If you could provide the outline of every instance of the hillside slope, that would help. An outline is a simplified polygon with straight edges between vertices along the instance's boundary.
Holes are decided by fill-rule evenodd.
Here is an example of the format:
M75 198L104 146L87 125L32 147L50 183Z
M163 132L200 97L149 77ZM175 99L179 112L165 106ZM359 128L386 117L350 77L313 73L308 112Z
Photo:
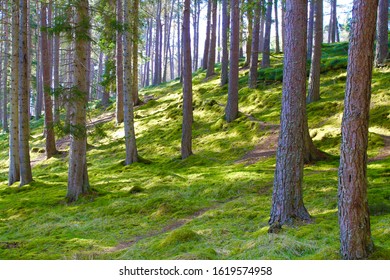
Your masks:
M306 207L314 219L312 224L286 228L277 235L267 233L275 162L282 84L282 56L273 56L273 68L260 71L259 85L256 90L247 89L248 69L242 69L240 73L240 117L232 123L226 123L223 117L227 96L227 87L219 87L219 75L205 81L205 72L194 73L194 122L193 141L194 155L185 160L180 160L181 118L181 86L178 80L163 85L142 90L141 95L147 102L135 110L137 142L142 162L127 166L123 166L125 154L123 125L117 127L113 119L114 105L104 112L91 103L90 116L88 163L90 182L94 192L71 205L65 202L67 175L67 137L60 139L57 144L63 153L49 160L43 160L43 121L32 121L31 141L34 182L21 188L16 185L7 188L8 156L8 140L6 135L0 135L0 259L339 259L339 238L337 218L337 174L343 99L346 76L347 44L324 45L321 85L321 101L308 105L310 132L317 146L331 155L329 160L305 166L304 187L304 199ZM372 234L376 248L372 259L390 259L390 157L390 94L388 90L390 66L374 70L370 126L368 176Z

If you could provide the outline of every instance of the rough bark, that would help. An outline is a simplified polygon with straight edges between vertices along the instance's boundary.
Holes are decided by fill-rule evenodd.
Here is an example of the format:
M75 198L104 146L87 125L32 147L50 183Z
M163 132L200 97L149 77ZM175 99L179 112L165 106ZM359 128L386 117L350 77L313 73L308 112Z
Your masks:
M29 111L29 101L28 82L29 84L28 69L29 65L27 59L28 54L27 47L27 20L28 16L27 9L27 1L21 0L19 2L20 15L19 34L19 81L18 86L19 108L19 150L20 172L20 186L28 184L33 180L32 176L30 160L30 152L29 145L30 131L29 124L30 120Z
M303 203L302 186L303 172L304 126L306 110L305 105L306 81L306 71L307 1L303 0L286 0L286 29L284 67L281 121L278 144L271 213L269 222L270 226L270 232L275 232L284 224L292 224L295 220L306 221L310 221L310 216Z
M272 14L272 5L273 1L272 0L268 0L267 5L266 15L265 28L264 42L263 49L262 64L262 68L266 68L270 67L270 44L271 34Z
M337 13L337 0L331 0L330 5L331 5L330 18L328 32L328 43L332 43L336 42L336 37L338 32ZM375 1L377 0L373 0Z
M377 35L376 52L375 63L376 67L381 66L385 61L388 55L388 18L389 4L388 0L379 0L378 12L377 25Z
M212 18L211 33L209 47L207 69L206 77L209 77L215 74L214 67L215 67L216 53L216 48L217 28L217 7L218 3L217 0L212 0Z
M68 186L67 193L67 198L69 202L76 201L80 195L88 193L90 189L87 167L87 161L86 154L87 146L86 123L86 109L88 97L87 77L88 73L87 71L88 37L90 27L90 23L88 11L88 0L79 0L76 7L75 26L75 40L74 44L75 48L74 59L74 86L71 94L70 105L71 112L70 117L70 134L71 138L69 154Z
M60 35L58 34L54 34L53 53L53 85L54 89L58 89L60 84L59 70L60 56ZM59 94L54 94L54 122L55 124L59 124L60 120L60 98ZM56 8L55 13L57 16L58 12L58 8Z
M123 105L123 49L122 32L119 28L116 32L116 92L117 90L116 99L116 123L117 125L123 122L124 118ZM116 13L116 19L118 24L122 26L123 20L123 15L122 0L117 0L116 5L117 12Z
M41 59L43 79L43 83L45 112L45 132L46 142L45 140L46 157L47 159L51 157L57 153L56 146L54 130L53 115L51 93L51 81L52 79L51 74L50 59L51 57L49 53L49 36L47 30L47 8L48 6L46 2L42 2L41 7L41 25L42 49Z
M371 239L369 211L367 197L367 157L368 133L372 70L374 57L373 51L378 0L368 1L355 0L353 5L352 16L354 20L352 23L349 47L346 88L344 104L345 104L341 129L342 133L342 140L340 154L338 197L339 197L338 209L341 247L341 256L345 259L366 259L373 249L373 243Z
M248 4L247 13L247 17L248 25L247 29L248 29L247 33L246 48L246 60L244 66L245 67L249 66L250 64L252 48L253 34L253 0L247 0L247 6Z
M228 65L229 63L228 58L229 54L228 47L228 30L229 26L228 5L228 0L222 0L222 51L221 72L221 86L222 86L228 83Z
M139 33L139 0L133 0L132 3L133 4L132 9L132 21L133 19L132 26L133 26L132 31L133 42L132 49L132 68L133 66L132 75L132 88L131 92L134 104L135 105L139 105L141 102L139 98L138 89L138 55ZM169 37L168 40L169 42ZM167 53L166 56L167 58Z
M256 0L255 5L254 19L253 34L251 59L250 64L249 83L249 87L252 88L256 88L257 84L257 80L258 72L257 68L258 66L258 58L259 50L258 52L259 42L259 31L260 27L261 7L262 1L260 0Z
M318 101L320 98L320 79L321 57L321 47L323 39L323 0L313 0L313 8L314 12L313 16L314 20L314 34L312 49L311 53L312 53L310 70L309 81L309 87L307 99L307 103Z
M19 35L18 37L19 29L19 13L18 0L12 0L12 45L11 78L11 84L10 107L10 121L9 144L9 162L8 185L11 185L16 182L20 180L19 146L18 143L19 128L18 101L18 70L19 72L18 65L19 57L18 57Z
M211 15L212 1L214 0L208 0L207 13L207 17L206 36L205 41L203 58L202 62L202 66L203 70L207 69L208 67L207 63L208 63L209 52L210 48L210 42L211 24Z
M183 23L182 33L183 43L183 118L182 129L181 152L181 156L183 160L192 154L192 124L193 120L192 97L192 71L191 48L190 23L190 0L184 0Z
M8 77L8 71L9 41L9 30L8 15L4 15L3 17L4 31L4 48L3 53L4 57L3 62L4 63L2 72L3 92L3 104L0 104L1 107L2 105L2 115L0 118L2 119L2 123L3 131L5 132L9 132L8 123L8 111L7 107L8 95L8 89L7 85ZM6 3L4 3L4 11L7 12L8 7L7 9Z
M240 25L239 16L240 12L239 7L239 0L231 0L231 13L230 17L231 21L230 54L230 58L228 95L228 99L227 104L225 110L225 115L227 122L231 122L237 118L238 114L238 87L239 65L239 37Z
M134 124L134 108L132 92L133 76L132 69L133 71L132 62L132 36L131 32L128 28L124 34L124 123L125 137L126 155L125 164L128 165L138 161L138 155L136 143ZM130 24L132 19L131 15L131 11L130 0L124 0L124 23ZM159 33L158 30L155 32Z

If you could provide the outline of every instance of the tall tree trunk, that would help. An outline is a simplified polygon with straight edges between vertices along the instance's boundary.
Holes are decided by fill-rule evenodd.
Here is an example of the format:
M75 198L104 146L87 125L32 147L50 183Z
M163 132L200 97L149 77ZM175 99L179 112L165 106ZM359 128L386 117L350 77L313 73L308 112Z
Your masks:
M88 43L87 34L89 34L90 22L88 11L88 0L79 0L76 5L75 28L75 38L74 69L74 89L71 94L72 110L70 117L70 126L71 138L69 156L68 185L67 198L69 202L76 201L80 195L88 193L90 189L87 167L87 161L86 154L87 146L86 123L86 109L88 97L87 76L87 66Z
M228 30L229 26L228 5L228 0L222 0L222 52L221 73L221 86L222 86L228 83L228 63L229 65L228 56Z
M286 31L285 22L285 18L286 4L286 0L281 0L281 4L282 18L282 34L281 32L282 38L282 47L284 53L285 39L285 29Z
M3 11L7 14L3 15L4 33L4 52L3 50L4 57L3 61L4 63L3 74L2 72L3 78L2 76L3 84L3 104L0 104L1 107L2 105L2 125L4 133L9 131L8 126L8 116L7 103L8 89L7 85L8 77L8 66L9 38L9 34L8 11L8 7L6 3L4 3L4 9Z
M377 35L376 52L375 63L376 67L377 67L383 64L386 59L388 55L388 18L389 4L388 0L379 0L378 12L377 27Z
M344 114L341 127L342 133L342 140L340 154L338 197L339 197L338 210L340 230L341 254L343 259L366 259L373 249L370 228L370 221L367 197L367 157L369 114L371 91L371 83L373 62L374 58L373 51L378 0L366 1L354 0L351 31L349 47Z
M10 107L10 121L9 144L9 162L8 185L11 185L16 182L20 180L19 146L18 144L19 126L19 117L18 113L19 109L18 98L18 80L19 74L18 63L19 59L18 55L19 37L18 35L19 31L19 11L18 0L12 0L12 50L11 73L11 84Z
M123 105L123 50L122 31L119 29L117 29L116 34L116 89L117 93L116 96L116 121L117 125L123 122L124 118ZM122 26L123 20L123 15L122 0L116 0L116 19L118 24Z
M37 36L36 47L36 87L35 114L35 118L36 120L40 119L42 112L43 100L42 71L41 58L42 38L40 30L40 24L41 23L37 22L37 27L36 32ZM39 3L37 0L36 5L36 9L38 12L39 8Z
M133 66L132 75L132 80L133 78L131 92L134 104L135 105L139 105L141 102L139 98L138 89L138 52L139 32L139 28L138 30L139 22L139 0L133 0L132 15L133 22L132 23L133 28L132 29L133 42L132 49L132 68Z
M214 67L215 69L216 50L217 24L217 8L218 4L217 0L209 0L212 1L212 20L211 33L208 56L207 70L206 77L209 77L215 74Z
M49 38L47 30L47 8L48 6L46 2L42 2L41 7L41 27L42 47L41 60L43 76L43 81L45 113L45 134L46 140L45 144L46 152L46 159L50 158L57 153L56 146L54 131L53 114L52 108L51 89L51 73L49 47Z
M250 64L252 48L253 34L253 0L248 0L248 5L247 14L248 28L246 44L246 60L244 66L245 67L249 66Z
M262 64L262 68L266 68L270 67L270 42L271 34L272 14L272 0L268 0L267 5L266 15L265 30L264 42L263 51Z
M320 98L320 79L321 57L321 46L323 39L323 0L313 0L313 8L314 12L313 16L314 20L314 40L311 53L312 53L311 62L309 81L309 87L307 99L307 103L318 101Z
M134 110L133 97L131 92L133 87L133 72L132 61L133 63L132 54L132 34L131 30L127 29L124 34L124 123L125 137L126 155L125 164L128 165L138 161L138 154L136 144L135 132L134 125ZM132 17L131 10L130 0L124 0L124 22L131 26ZM155 31L159 34L159 29ZM159 45L158 40L155 44Z
M218 22L217 31L218 35L217 44L217 62L220 63L221 61L221 6L219 1L218 3Z
M27 11L27 1L21 0L19 2L20 15L19 34L19 81L18 86L19 108L19 144L20 176L20 186L28 184L33 180L32 176L30 160L30 151L29 146L30 130L29 125L30 121L29 110L29 103L28 96L29 98L28 85L29 81L28 72L28 67L29 67L27 59L28 54L27 47L27 20L28 16Z
M161 35L162 30L161 17L161 1L159 1L157 5L156 18L156 28L155 49L154 70L154 74L153 85L157 85L161 84L161 59L162 49L160 48L162 40Z
M260 23L259 40L259 52L263 53L264 49L264 40L265 22L265 13L263 7L262 10L260 19ZM264 1L267 1L265 0L263 1L262 2L262 8L264 5Z
M255 3L254 21L253 32L252 49L250 65L249 82L249 87L252 88L256 88L257 84L257 80L258 72L257 68L258 66L258 57L259 37L260 21L262 6L261 8L262 2L262 0L256 0Z
M328 36L328 43L332 43L336 42L336 33L338 32L337 13L337 0L331 0L330 4L331 6L330 18Z
M303 173L304 125L306 111L305 104L306 83L307 19L307 0L286 0L286 40L284 62L283 89L282 106L279 137L274 182L271 213L269 222L270 226L270 232L275 232L284 224L290 224L296 220L310 221L310 216L303 203L302 186Z
M310 0L309 5L309 12L308 25L307 34L308 32L307 39L307 59L310 60L312 59L313 42L314 28L315 6L314 8L315 2L317 0Z
M274 2L275 20L275 51L278 55L280 52L280 47L279 30L279 26L278 9L278 0L275 0Z
M208 68L208 64L207 66L208 61L210 46L210 42L211 24L211 17L212 1L214 0L208 0L207 13L207 20L206 33L206 37L205 41L202 67L203 69L204 70Z
M58 34L54 34L53 53L53 84L54 90L58 89L60 84L59 70L60 56L60 35ZM59 125L60 121L60 98L59 94L55 91L54 98L54 123ZM57 17L58 13L58 9L56 6L55 10L55 14Z
M178 12L177 15L177 25L178 29L177 47L177 56L178 64L177 62L178 68L178 76L180 77L182 74L182 54L181 49L182 51L181 40L181 28L180 30L181 23L180 25L181 20L181 16L180 12ZM179 11L180 11L181 7L181 2L182 1L178 0L178 6L177 4L178 10Z
M108 85L104 85L103 84L102 89L101 103L104 109L105 109L109 106L110 90ZM111 71L108 68L108 66L110 62L110 57L107 55L106 54L104 61L104 76L108 76L111 74L107 71Z
M182 36L183 40L183 117L182 130L181 151L181 155L182 159L186 158L192 154L192 125L193 119L192 96L192 72L191 47L190 24L190 0L185 0L184 3Z
M228 99L227 104L225 110L226 118L227 122L231 122L237 118L238 114L238 87L239 65L239 42L240 20L239 0L231 0L231 22L230 57L229 78L228 95Z

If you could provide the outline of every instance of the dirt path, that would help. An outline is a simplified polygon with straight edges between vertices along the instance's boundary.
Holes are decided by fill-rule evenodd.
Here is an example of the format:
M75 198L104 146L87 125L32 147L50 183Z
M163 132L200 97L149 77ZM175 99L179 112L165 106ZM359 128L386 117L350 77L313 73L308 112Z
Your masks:
M390 136L383 135L379 134L384 140L384 147L380 150L378 155L374 157L368 159L368 162L371 162L383 160L390 156Z

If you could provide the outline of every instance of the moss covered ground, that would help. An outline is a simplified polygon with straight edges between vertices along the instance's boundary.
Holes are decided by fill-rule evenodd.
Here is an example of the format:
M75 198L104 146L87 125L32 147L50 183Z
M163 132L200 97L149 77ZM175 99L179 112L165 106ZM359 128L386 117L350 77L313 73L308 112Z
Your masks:
M103 111L92 104L89 113L90 121L104 114L104 121L89 128L88 166L92 192L75 203L67 204L65 199L67 180L67 153L62 154L48 160L42 160L43 138L43 121L32 121L31 144L34 182L21 188L16 184L10 187L6 185L8 177L8 140L5 134L0 135L0 259L339 259L339 233L337 219L337 173L343 100L346 77L347 44L324 45L321 85L321 100L308 106L310 132L316 146L333 156L328 160L305 166L304 187L304 202L313 218L313 223L285 228L278 234L267 234L275 163L275 155L262 156L249 162L242 159L262 141L267 141L279 123L282 81L282 55L274 55L272 68L260 71L259 86L253 90L247 88L248 70L240 71L240 117L230 124L225 122L223 106L227 99L227 86L219 87L219 75L205 81L205 72L194 72L194 100L193 155L185 160L180 160L181 122L181 86L178 80L159 86L143 89L140 95L154 98L135 110L137 144L142 162L124 167L125 151L123 125L116 126L114 120L107 117L114 112L114 105ZM388 90L390 66L374 70L368 156L373 159L368 164L369 199L372 237L376 247L371 259L390 259L390 158L383 155L389 148L385 139L390 136L390 94ZM270 144L270 149L275 149L275 142Z

